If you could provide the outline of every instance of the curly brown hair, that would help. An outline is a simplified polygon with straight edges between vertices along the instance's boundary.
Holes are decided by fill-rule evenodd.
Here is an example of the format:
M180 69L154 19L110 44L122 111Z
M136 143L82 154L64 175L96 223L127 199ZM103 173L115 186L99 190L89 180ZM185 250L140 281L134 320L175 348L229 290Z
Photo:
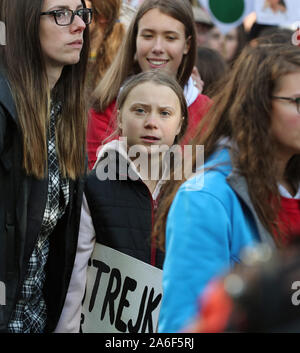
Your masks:
M101 38L95 52L95 59L90 61L89 70L90 77L89 84L91 93L92 92L110 66L116 54L120 47L126 32L125 25L119 21L122 0L91 0L93 12L93 19L94 25L91 31L91 42L94 43L94 40L98 40L98 32L103 31Z
M238 152L232 162L234 167L238 169L240 174L246 178L250 197L258 216L265 227L271 234L280 233L277 221L277 213L279 209L279 196L277 174L276 151L273 137L271 133L272 95L278 87L279 81L284 75L295 72L300 72L300 50L296 46L277 44L259 45L257 48L246 47L236 62L227 83L219 93L213 98L214 104L201 123L192 145L205 145L205 159L211 156L221 138L229 138L237 147ZM169 208L178 189L185 180L171 182L165 185L163 192L164 197L161 202L157 214L157 218L154 229L154 235L160 247L164 248L165 238L165 227ZM294 155L290 160L285 171L286 180L295 187L300 183L300 155ZM194 157L193 165L195 168L196 162Z

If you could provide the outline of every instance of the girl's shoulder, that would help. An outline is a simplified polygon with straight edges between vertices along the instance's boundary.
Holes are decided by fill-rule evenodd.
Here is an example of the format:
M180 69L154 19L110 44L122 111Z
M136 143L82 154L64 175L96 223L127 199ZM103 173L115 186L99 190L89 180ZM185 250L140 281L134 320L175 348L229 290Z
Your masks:
M201 109L204 111L208 110L212 103L212 100L207 96L203 94L198 94L195 100L188 106L189 112L192 111Z
M89 113L91 117L92 118L96 119L100 117L106 116L109 117L113 114L115 113L116 107L116 100L113 100L106 108L104 111L100 111L95 108L94 107L90 108Z
M194 130L211 107L212 103L211 99L207 96L206 95L198 94L197 98L195 99L193 103L188 106L189 118L189 124L188 129L189 133L193 135Z
M192 192L190 197L199 197L197 192L210 194L212 196L216 197L221 200L225 199L229 196L230 198L234 192L230 185L229 185L227 181L227 177L231 174L232 170L232 166L229 151L226 147L218 150L205 162L203 166L199 166L196 173L195 173L180 187L180 191L187 192L187 191Z

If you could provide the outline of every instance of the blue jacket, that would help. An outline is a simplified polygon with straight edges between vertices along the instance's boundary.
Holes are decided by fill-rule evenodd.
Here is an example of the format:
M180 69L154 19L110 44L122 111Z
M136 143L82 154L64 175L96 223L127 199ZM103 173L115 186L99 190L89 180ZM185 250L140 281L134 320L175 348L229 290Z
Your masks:
M275 245L272 238L260 222L253 208L248 194L246 180L232 169L230 154L228 148L222 148L215 152L204 166L206 172L195 176L184 183L177 193L170 210L167 221L166 236L166 256L163 271L163 298L159 323L159 332L177 332L186 327L199 309L198 302L199 297L210 280L230 270L236 263L240 262L240 251L247 246L253 246L259 242L268 242L274 249Z

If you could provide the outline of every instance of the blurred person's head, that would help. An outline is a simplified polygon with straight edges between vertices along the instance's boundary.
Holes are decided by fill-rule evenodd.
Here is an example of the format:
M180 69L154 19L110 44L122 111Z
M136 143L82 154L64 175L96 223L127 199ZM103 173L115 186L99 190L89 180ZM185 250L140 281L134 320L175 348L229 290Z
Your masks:
M184 332L207 332L231 332L298 333L300 329L299 309L300 295L300 262L299 257L300 251L299 241L279 252L273 251L266 245L245 249L242 264L240 264L226 276L214 280L207 287L199 301L201 310L191 325ZM294 238L299 239L299 233Z
M99 0L86 0L87 7L92 8L93 12L93 20L91 24L91 35L95 31L100 31L103 37L104 33L105 35L106 28L113 28L116 23L118 23L122 1L123 0L105 0L107 1Z
M248 33L247 38L249 42L259 37L263 31L268 29L273 30L271 29L275 30L278 29L278 26L274 25L261 24L256 22L254 22L251 27L249 32Z
M91 40L90 71L89 80L90 90L93 90L111 64L121 44L125 34L125 26L119 21L122 0L91 0L86 3L93 9L93 20L91 26Z
M208 33L206 45L207 46L219 52L224 58L227 63L232 63L238 56L246 43L246 35L244 30L243 25L241 25L229 31L228 33L224 34L215 26Z
M256 39L252 40L250 44L254 46L262 44L292 44L292 37L294 32L292 30L285 28L266 28L261 31Z
M201 78L204 83L203 89L202 93L209 96L213 95L214 90L216 89L219 83L226 75L228 67L224 59L219 52L210 48L204 47L199 47L197 50L197 58L196 65Z
M207 40L207 36L210 29L214 26L210 18L209 14L202 9L203 8L193 6L193 12L195 21L197 44L198 47L205 45Z

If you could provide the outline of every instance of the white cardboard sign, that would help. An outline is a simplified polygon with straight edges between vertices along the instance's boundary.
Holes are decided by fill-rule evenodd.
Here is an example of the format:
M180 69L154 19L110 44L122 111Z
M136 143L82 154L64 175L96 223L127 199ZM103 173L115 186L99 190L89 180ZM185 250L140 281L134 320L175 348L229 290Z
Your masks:
M122 332L133 333L151 333L157 331L158 318L162 296L162 272L161 270L106 246L96 243L95 248L89 263L87 274L87 287L83 305L82 318L82 331L92 333L100 332L105 333L118 333Z

